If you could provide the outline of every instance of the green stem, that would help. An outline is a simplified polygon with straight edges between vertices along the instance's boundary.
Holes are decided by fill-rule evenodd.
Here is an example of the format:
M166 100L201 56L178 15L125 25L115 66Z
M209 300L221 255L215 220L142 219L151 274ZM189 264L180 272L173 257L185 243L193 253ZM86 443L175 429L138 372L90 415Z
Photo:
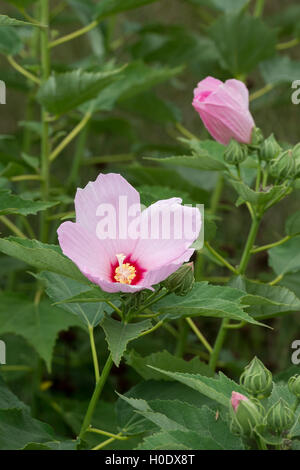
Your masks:
M77 125L53 151L49 157L51 162L55 160L58 156L64 149L81 131L87 124L91 118L92 114L91 112L87 112L84 116L83 118Z
M99 369L99 365L98 360L97 353L95 345L94 334L94 330L93 326L89 325L88 329L89 331L89 335L91 348L93 361L95 373L95 377L96 383L97 383L100 377Z
M255 242L256 237L260 226L261 216L255 215L252 221L251 229L250 230L247 241L237 273L243 275L247 269L250 259L251 255L251 251ZM229 325L230 325L230 319L223 319L211 356L209 364L211 369L215 371L219 356L220 353L225 340Z
M67 182L67 186L70 187L74 184L76 184L78 179L79 172L83 157L88 133L88 124L87 124L79 135L78 139L74 158L72 162L72 165L69 177Z
M50 152L49 129L48 116L46 109L42 107L42 130L41 153L41 166L42 186L41 188L43 200L47 201L49 198L49 192L50 166L50 162L49 158ZM50 74L50 56L48 46L48 37L49 33L48 28L44 29L41 29L40 33L41 49L41 62L42 82L45 82L48 78ZM49 22L49 0L40 0L40 22L48 26ZM43 211L41 217L41 241L47 241L48 233L48 224L46 211Z
M0 221L7 227L16 235L21 238L25 239L27 238L25 234L12 222L5 216L0 216Z
M300 38L295 38L291 40L283 43L281 43L276 46L277 50L285 50L296 46L299 45L300 41Z
M195 333L197 337L207 350L210 354L211 354L213 350L211 346L206 339L199 329L195 324L191 318L187 317L185 320L194 332Z
M96 27L97 25L98 27L99 22L98 20L94 20L94 21L84 27L58 39L54 41L49 44L49 48L52 48L74 39L90 31Z
M188 326L184 319L180 319L178 322L179 329L179 333L177 341L175 356L182 358L184 355L186 344L187 337L188 333Z
M265 0L257 0L256 3L254 14L255 17L261 17L263 15L265 4Z
M80 440L87 430L90 425L94 412L97 403L110 372L113 363L112 358L110 353L102 371L100 378L96 384L94 391L87 410L81 429L79 435Z
M261 218L260 216L255 215L253 220L252 221L251 227L245 248L242 257L240 265L238 269L238 274L245 274L245 272L248 266L250 258L251 258L251 251L255 242L257 234L259 229Z
M95 428L88 428L88 430L86 431L93 433L102 435L119 440L126 440L129 438L126 436L121 436L120 434L116 434L118 435L106 431Z
M229 319L225 318L227 319L223 319L214 345L213 350L210 357L209 366L213 372L215 371L220 353L226 336L227 331L227 327L229 323Z
M258 253L264 251L266 251L270 249L281 245L293 238L293 236L289 235L287 235L287 236L280 240L276 242L266 245L253 249L251 251L252 254Z
M211 246L209 243L210 242L205 242L205 246L212 255L220 262L232 272L235 274L237 274L238 273L236 269L224 258L215 250Z
M222 174L221 173L218 177L217 183L212 195L210 203L210 213L214 215L216 214L221 197L224 186L224 179Z
M275 85L273 84L267 84L267 85L260 89L255 92L253 92L250 96L250 100L251 102L263 96L269 92L273 89Z
M21 74L36 84L40 85L41 82L40 81L36 76L29 72L25 69L19 64L14 60L12 56L8 56L7 59L11 66L15 69Z

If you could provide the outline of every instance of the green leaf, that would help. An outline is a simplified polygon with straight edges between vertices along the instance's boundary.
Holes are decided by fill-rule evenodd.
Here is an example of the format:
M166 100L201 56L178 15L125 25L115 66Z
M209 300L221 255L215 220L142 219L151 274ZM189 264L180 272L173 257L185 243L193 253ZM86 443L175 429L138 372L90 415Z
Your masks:
M36 213L57 205L57 202L51 202L35 201L29 200L13 194L12 195L10 190L0 189L0 215L14 214L23 215L36 214Z
M265 284L240 278L237 278L241 280L234 286L244 290L247 294L242 299L242 303L248 305L247 311L255 318L263 320L292 312L296 312L300 311L300 299L290 290L285 287L277 286L270 286L269 284Z
M285 197L287 189L285 186L273 186L265 191L259 192L253 190L249 186L242 182L231 179L230 181L232 185L238 193L240 197L236 204L238 206L245 202L249 202L252 204L262 206L272 202L276 200L280 200L280 197Z
M221 15L218 20L214 22L210 28L209 33L214 41L220 55L222 66L228 70L233 76L248 75L262 61L267 59L275 54L276 38L276 32L264 24L261 19L246 14L228 15Z
M295 80L299 80L300 70L300 61L293 60L288 56L277 56L269 60L262 62L260 66L260 70L264 80L268 84L272 84L276 85L282 83L291 83Z
M0 27L7 26L24 26L28 25L37 27L39 26L41 26L36 23L29 22L25 21L18 20L14 18L12 18L6 15L0 15Z
M289 217L286 223L285 228L286 234L292 236L299 234L300 234L300 210Z
M242 9L248 4L250 0L188 0L192 3L196 5L210 7L226 13L233 13L238 12Z
M72 326L77 326L81 323L74 316L62 310L52 306L48 300L43 300L37 305L24 296L14 293L2 292L0 295L0 334L13 333L24 337L46 363L48 370L51 370L51 365L53 350L59 332L68 329Z
M26 8L28 7L37 1L38 0L5 0L6 2L20 8Z
M300 271L300 237L295 237L284 244L280 246L272 248L268 251L269 257L269 266L273 269L277 276L284 275L288 273L292 273Z
M93 102L93 109L98 111L105 110L111 110L116 104L132 98L177 75L182 71L182 67L171 68L169 67L149 67L140 61L136 61L129 64L118 77L118 81L108 86ZM86 104L84 108L86 110Z
M176 381L156 381L151 380L140 383L134 387L121 398L118 399L116 407L119 428L123 430L124 433L129 435L143 432L151 430L157 430L157 427L136 413L129 402L124 400L124 396L132 399L149 401L152 400L179 400L186 403L197 406L201 406L205 404L213 405L213 402L207 398L201 395L196 391Z
M95 10L96 16L98 20L115 14L133 9L144 6L148 4L153 3L158 0L101 0L97 5Z
M182 297L171 294L155 304L152 309L161 313L160 318L173 320L186 317L201 316L216 318L228 318L258 325L260 324L243 310L247 307L241 304L241 299L245 295L243 291L227 287L216 286L210 285L206 282L197 282L190 293L186 296Z
M33 418L28 413L18 409L8 409L6 410L0 410L0 450L16 450L21 449L29 443L35 442L40 443L51 441L53 441L55 437L51 427Z
M72 261L63 255L59 247L55 245L50 245L44 244L36 240L27 240L16 237L0 238L0 250L1 252L25 262L39 270L45 270L66 276L83 283L90 284L90 282L81 273Z
M158 371L173 379L178 381L189 387L190 387L209 398L228 408L232 392L235 391L247 395L245 389L241 386L225 376L224 374L220 373L217 379L203 376L199 374L190 374L167 371L153 367L153 369Z
M75 303L67 303L67 300L73 296L88 295L91 290L87 285L61 275L49 272L42 272L38 275L38 279L44 281L46 285L46 292L47 294L53 302L59 303L59 307L77 316L82 320L84 324L94 326L98 325L103 318L105 312L109 313L113 310L106 304L102 300L98 300L97 303L85 303L82 301ZM100 287L99 289L95 288L101 292ZM106 298L109 298L108 293Z
M226 169L225 165L217 160L207 156L201 156L203 157L195 156L173 156L175 157L159 158L155 158L147 157L144 159L155 161L159 163L186 167L200 170L211 171L220 171Z
M51 113L58 115L65 113L94 98L98 95L101 90L109 85L118 78L121 68L114 70L96 73L90 72L86 72L80 69L70 72L53 74L46 82L42 84L37 96L39 102Z
M152 324L150 320L146 320L136 323L126 324L124 323L105 316L104 320L100 323L105 333L106 340L108 344L109 349L112 355L113 361L118 368L122 357L126 349L128 343L133 340L139 337L141 333L151 328Z
M29 407L19 400L16 395L13 394L7 386L3 380L1 376L0 377L0 410L12 409L12 408L29 411Z
M153 366L159 368L175 372L185 372L210 376L212 373L208 366L204 363L203 363L196 357L189 361L185 361L184 359L174 356L165 350L160 352L153 353L149 356L143 357L133 350L131 350L126 356L126 363L135 369L137 373L141 375L146 380L169 380L164 375L150 368L149 366Z
M12 27L7 27L3 26L1 27L0 28L0 53L1 53L5 55L15 55L19 53L23 47L22 41L21 40L19 36Z
M148 410L142 410L138 412L147 419L152 421L172 438L178 445L183 444L185 448L193 450L203 449L204 450L222 449L227 450L232 449L243 449L241 439L231 434L227 423L220 418L216 420L216 413L208 408L207 406L197 407L175 400L157 400L148 402ZM139 447L140 448L145 448L145 442Z

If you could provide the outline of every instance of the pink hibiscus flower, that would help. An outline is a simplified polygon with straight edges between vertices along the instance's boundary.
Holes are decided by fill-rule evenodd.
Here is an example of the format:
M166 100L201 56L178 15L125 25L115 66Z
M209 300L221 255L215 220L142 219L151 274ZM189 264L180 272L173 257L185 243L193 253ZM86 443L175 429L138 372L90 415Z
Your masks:
M89 182L84 189L78 189L75 197L76 223L66 221L58 228L58 237L63 253L72 260L89 280L108 292L135 292L145 289L152 289L152 286L161 282L174 272L185 262L189 260L194 251L191 245L198 237L202 225L200 209L181 205L182 199L176 198L159 201L142 211L139 194L120 174L100 174L95 182Z

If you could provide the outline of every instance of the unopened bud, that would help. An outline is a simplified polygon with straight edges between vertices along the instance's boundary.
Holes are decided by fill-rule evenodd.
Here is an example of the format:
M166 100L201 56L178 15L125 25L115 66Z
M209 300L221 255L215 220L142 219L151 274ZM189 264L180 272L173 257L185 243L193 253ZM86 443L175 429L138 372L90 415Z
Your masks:
M268 397L271 393L273 387L272 374L256 356L245 368L240 378L240 382L247 391L252 395L258 398Z
M297 374L289 379L288 385L290 392L294 395L300 400L300 375Z
M252 132L252 137L251 146L253 147L257 147L261 145L264 140L264 137L262 132L260 128L254 127L253 131Z
M246 160L246 159L248 155L248 149L246 145L244 144L238 143L236 140L232 139L226 149L224 153L224 158L225 162L229 164L236 165L241 163Z
M259 155L262 160L266 161L270 161L277 158L280 153L281 153L282 149L276 140L273 133L261 144L259 151Z
M257 405L254 401L237 392L232 392L232 395L230 403L231 427L232 432L239 435L251 437L256 426L260 425L263 421L263 416L261 407Z
M296 161L292 150L287 150L279 155L277 158L271 161L270 172L273 177L279 179L284 179L282 178L290 179L296 177Z
M184 296L188 294L193 287L194 283L194 274L193 263L187 263L182 266L174 273L167 278L163 283L164 287L166 287L168 291L180 296Z
M290 429L293 425L295 421L295 415L293 411L287 403L286 401L281 398L269 409L265 421L269 428L277 433L281 433Z

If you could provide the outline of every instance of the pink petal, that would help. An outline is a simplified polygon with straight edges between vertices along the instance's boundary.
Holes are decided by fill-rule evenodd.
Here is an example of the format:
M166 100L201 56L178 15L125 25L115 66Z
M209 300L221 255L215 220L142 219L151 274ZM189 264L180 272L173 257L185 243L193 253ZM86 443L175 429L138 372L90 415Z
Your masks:
M249 399L245 396L242 394L233 391L232 393L231 400L231 404L233 408L234 412L236 412L241 401L248 401Z
M76 221L93 235L98 237L103 231L103 225L101 221L107 220L116 230L111 232L110 238L101 239L102 246L114 261L116 253L123 253L128 254L132 252L136 244L136 240L129 239L127 235L127 224L133 219L140 214L140 195L120 174L100 174L95 182L91 182L83 189L78 189L75 199ZM135 210L131 217L127 217L129 207Z
M142 212L140 219L141 238L138 242L132 255L132 261L137 260L143 268L149 271L155 270L163 266L175 263L187 261L186 257L188 249L198 236L201 228L201 215L199 209L180 205L181 200L173 197L172 199L160 201L154 204ZM192 253L189 251L189 258Z
M163 266L155 270L149 271L146 273L144 278L141 283L145 286L152 286L158 284L163 281L172 274L177 271L182 264L190 259L194 251L193 249L188 249L182 257L178 259L176 264L171 264Z
M198 83L197 88L194 89L194 97L196 98L204 92L208 92L209 94L215 92L219 87L219 86L223 84L221 81L212 77L208 77Z
M247 109L249 109L249 93L248 89L244 83L242 81L234 79L230 79L232 80L227 80L225 83L226 90L231 94L232 98Z
M86 230L83 226L68 221L63 223L57 230L59 243L64 254L73 261L84 275L93 282L94 277L100 277L103 279L109 279L110 275L111 266L109 257L101 247L101 244L97 238Z

